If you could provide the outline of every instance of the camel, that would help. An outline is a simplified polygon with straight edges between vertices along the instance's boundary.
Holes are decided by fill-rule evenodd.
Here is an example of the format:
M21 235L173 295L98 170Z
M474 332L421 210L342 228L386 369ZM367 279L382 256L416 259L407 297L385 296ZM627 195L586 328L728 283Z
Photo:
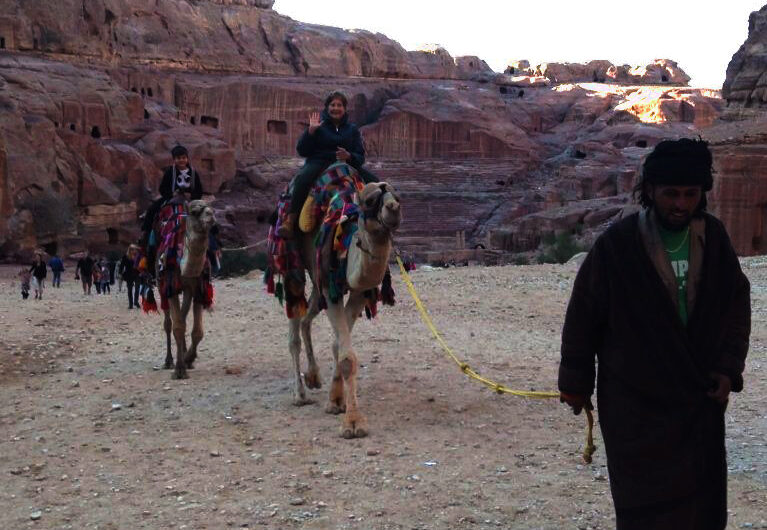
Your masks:
M332 349L334 360L334 367L328 402L324 410L331 415L345 413L341 425L341 436L347 439L365 437L368 433L367 421L359 409L357 401L357 384L358 360L351 344L351 331L365 304L364 292L380 285L388 268L389 257L392 245L392 234L399 226L401 219L400 202L391 185L384 183L369 183L358 193L357 204L364 213L357 221L358 227L348 251L347 274L348 297L344 305L343 297L335 304L327 297L327 313L335 338ZM311 326L313 320L320 311L319 300L317 250L314 243L317 230L297 235L302 261L307 267L312 284L307 313L303 317L289 318L289 349L293 360L295 382L293 403L298 406L313 402L307 398L300 367L301 338L304 345L308 362L308 369L304 377L306 388L321 389L321 380L312 345ZM322 268L326 269L329 258L329 247L322 248Z
M202 285L201 278L204 269L210 229L215 222L213 209L201 200L192 200L187 205L186 225L183 242L183 253L177 266L183 298L181 303L179 291L168 297L167 304L163 304L164 320L164 328L166 336L166 356L164 368L169 369L174 367L173 357L171 351L171 330L175 338L177 354L173 379L188 379L187 369L192 369L197 355L197 348L203 337L203 320ZM191 348L187 351L186 342L186 320L191 306L193 313L193 325L191 333Z

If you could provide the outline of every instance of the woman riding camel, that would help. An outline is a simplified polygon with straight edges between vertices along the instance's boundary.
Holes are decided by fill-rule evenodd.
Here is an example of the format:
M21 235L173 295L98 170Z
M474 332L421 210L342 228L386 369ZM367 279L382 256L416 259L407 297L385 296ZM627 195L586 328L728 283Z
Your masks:
M308 128L299 139L296 151L307 160L291 182L291 198L289 215L278 230L277 235L285 240L293 237L298 216L313 184L326 168L335 162L344 162L355 168L365 183L380 181L377 177L362 167L365 161L365 153L361 135L359 129L348 121L347 106L349 102L343 93L335 91L327 96L322 114L316 112L311 114Z

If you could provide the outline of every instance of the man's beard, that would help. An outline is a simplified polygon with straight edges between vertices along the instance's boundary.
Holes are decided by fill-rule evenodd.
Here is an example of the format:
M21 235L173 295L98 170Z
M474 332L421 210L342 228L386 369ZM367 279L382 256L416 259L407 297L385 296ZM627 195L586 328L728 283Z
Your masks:
M672 216L665 217L656 211L656 217L660 225L665 229L669 231L677 232L685 230L689 226L694 214L692 215L685 214L685 217L670 217Z

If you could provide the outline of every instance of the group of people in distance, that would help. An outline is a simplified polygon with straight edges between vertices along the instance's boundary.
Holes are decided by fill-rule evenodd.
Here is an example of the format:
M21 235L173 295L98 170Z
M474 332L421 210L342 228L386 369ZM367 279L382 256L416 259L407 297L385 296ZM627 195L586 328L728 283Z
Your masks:
M77 262L75 270L75 280L80 280L82 284L83 294L90 295L94 286L98 294L110 294L112 285L117 284L120 293L124 282L128 287L129 307L138 306L137 263L139 246L131 245L119 262L108 259L104 256L97 260L91 257L87 250ZM36 251L33 263L29 268L25 267L18 272L22 298L26 300L33 290L35 299L42 299L49 268L52 274L52 287L60 289L62 274L65 270L64 261L56 254L46 264L43 251Z

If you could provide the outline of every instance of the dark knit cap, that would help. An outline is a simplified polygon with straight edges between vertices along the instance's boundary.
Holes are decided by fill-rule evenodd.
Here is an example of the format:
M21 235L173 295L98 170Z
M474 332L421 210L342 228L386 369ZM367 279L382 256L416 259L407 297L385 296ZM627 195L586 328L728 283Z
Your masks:
M171 153L172 157L175 158L183 155L187 155L188 157L188 151L184 146L180 145L176 145L176 146L172 148Z
M713 185L712 164L712 156L707 143L701 139L693 139L684 138L676 140L666 140L659 143L645 160L642 171L642 178L644 183L663 185L690 186L701 186L704 192L710 191Z

